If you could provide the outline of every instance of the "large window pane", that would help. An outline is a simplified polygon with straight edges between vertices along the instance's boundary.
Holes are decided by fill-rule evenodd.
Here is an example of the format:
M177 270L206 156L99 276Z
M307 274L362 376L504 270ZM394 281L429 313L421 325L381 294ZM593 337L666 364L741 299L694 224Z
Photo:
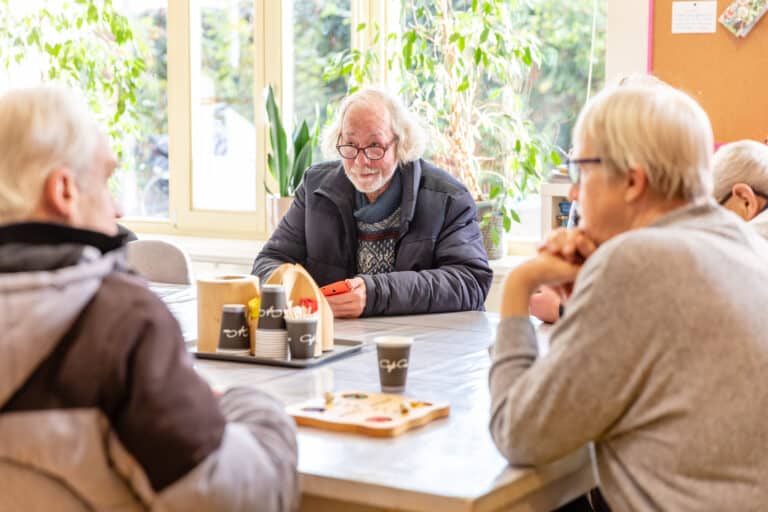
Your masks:
M97 118L110 135L113 148L120 158L120 164L111 185L126 214L132 216L168 217L166 61L166 20L167 0L117 0L113 3L53 2L42 0L0 2L0 88L28 86L51 81L82 90Z
M537 34L541 42L542 66L534 73L530 91L528 110L538 131L564 152L571 147L571 132L577 116L588 95L592 95L605 85L605 42L607 7L607 0L534 0L525 23ZM522 223L513 223L510 234L528 238L541 238L541 199L537 196L530 196L516 206ZM591 47L593 15L595 18L595 42L593 51ZM590 84L590 61L592 75Z
M293 89L292 93L294 118L298 123L305 119L311 128L319 112L319 125L322 127L333 113L333 109L346 92L346 85L342 77L327 82L323 77L323 69L327 55L350 48L350 0L295 0L291 2L284 2L284 6L292 4L293 50ZM320 158L319 148L316 148L315 161Z
M119 142L123 149L123 156L115 181L116 194L122 205L126 216L139 217L169 218L169 165L167 90L167 36L166 32L167 0L124 0L115 3L121 13L128 18L138 50L145 64L145 69L139 78L140 86L137 93L136 110L137 128L136 133L124 135Z
M607 19L607 0L534 0L528 24L538 35L542 43L543 62L532 85L530 101L530 110L534 123L564 150L570 148L572 127L579 112L588 95L590 61L592 65L590 96L602 88L605 80L605 38ZM593 15L596 16L594 52L590 52L591 46Z
M587 96L604 85L606 0L535 0L500 2L497 6L504 9L503 17L484 20L480 10L472 11L477 4L468 0L437 2L433 0L403 0L402 25L406 37L397 40L393 55L406 64L404 88L432 130L428 157L450 170L473 168L474 173L461 174L468 187L475 175L486 198L493 184L512 191L507 202L520 214L521 223L511 222L512 234L536 239L540 234L540 199L534 196L539 180L549 174L551 164L549 147L568 149L573 123ZM530 50L511 55L508 48L528 46L526 41L538 41ZM484 65L485 70L480 77L472 63ZM433 66L427 65L436 55L441 60ZM467 55L473 51L474 61L467 65ZM489 20L495 32L488 38ZM412 49L403 41L418 41ZM593 19L595 20L594 43L592 48ZM530 69L522 65L527 59L532 65ZM504 46L493 42L507 41ZM403 58L397 53L401 46Z
M192 186L193 208L207 210L252 211L256 210L256 136L254 122L253 74L254 68L253 0L209 0L201 2L199 15L200 29L200 62L199 83L195 85L199 95L191 99L196 105L193 123L193 167Z

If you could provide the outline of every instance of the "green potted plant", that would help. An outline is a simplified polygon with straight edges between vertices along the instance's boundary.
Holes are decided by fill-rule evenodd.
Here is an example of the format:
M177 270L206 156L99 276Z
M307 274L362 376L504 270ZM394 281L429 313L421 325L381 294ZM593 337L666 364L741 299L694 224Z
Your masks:
M500 167L501 171L481 170L478 175L478 182L480 187L482 200L477 201L478 216L486 250L490 259L498 259L505 255L506 247L504 234L510 231L513 222L520 223L520 217L516 210L517 205L531 190L532 186L538 188L545 166L559 166L562 160L556 150L551 151L544 157L540 154L541 148L546 148L551 145L532 127L532 123L527 120L523 122L530 125L523 137L517 140L513 148L505 153L505 157Z
M513 205L527 193L535 190L544 172L556 157L546 141L535 130L524 107L531 69L539 60L538 39L517 18L516 3L509 0L477 0L462 2L443 0L402 0L404 32L385 35L388 48L387 66L391 74L399 77L401 93L425 122L425 128L429 130L431 153L425 156L463 182L479 205L481 224L483 228L500 216L503 230L509 230L513 220L520 222ZM346 76L351 91L371 79L377 61L373 54L353 50L332 56L325 71L326 80ZM503 184L482 186L479 177L488 170L503 177ZM374 33L378 39L378 27L373 27ZM500 235L488 238L498 242Z
M271 150L267 156L267 160L269 171L277 186L277 194L273 193L267 185L267 227L271 233L275 229L284 215L290 207L295 192L301 183L305 172L312 164L312 155L318 139L319 132L318 115L311 131L304 119L293 132L292 137L288 140L279 109L275 100L273 89L271 85L267 88L266 109L269 125L269 135Z
M478 177L478 184L483 194L486 199L478 203L478 217L485 247L489 259L497 259L504 256L504 233L510 230L512 221L520 222L519 216L512 206L513 193L507 179L503 174L492 171L481 171Z

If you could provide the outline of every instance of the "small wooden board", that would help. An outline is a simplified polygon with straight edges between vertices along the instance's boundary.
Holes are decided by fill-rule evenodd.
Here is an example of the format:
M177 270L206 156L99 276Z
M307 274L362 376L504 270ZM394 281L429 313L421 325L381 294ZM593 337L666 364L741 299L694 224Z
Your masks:
M395 437L408 430L419 427L436 419L450 415L450 406L446 403L433 403L393 394L368 393L356 391L340 391L332 394L332 401L328 401L331 397L329 392L327 398L320 397L287 407L287 411L294 419L299 426L306 426L335 431L358 433L376 437Z

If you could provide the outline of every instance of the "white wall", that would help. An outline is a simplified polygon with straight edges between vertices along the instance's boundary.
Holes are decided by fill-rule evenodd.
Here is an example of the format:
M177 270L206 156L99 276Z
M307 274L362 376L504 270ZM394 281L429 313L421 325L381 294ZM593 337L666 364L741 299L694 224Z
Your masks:
M608 12L606 42L606 79L608 83L620 76L632 73L643 73L647 71L647 65L649 10L649 0L608 0Z

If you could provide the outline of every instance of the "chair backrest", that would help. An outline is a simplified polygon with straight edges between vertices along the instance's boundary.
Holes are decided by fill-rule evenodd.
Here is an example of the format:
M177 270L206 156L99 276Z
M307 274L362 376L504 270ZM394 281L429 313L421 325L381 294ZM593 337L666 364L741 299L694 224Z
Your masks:
M136 240L127 244L127 259L130 266L149 281L162 283L177 284L192 284L191 264L188 256L182 248L172 243L158 240Z

